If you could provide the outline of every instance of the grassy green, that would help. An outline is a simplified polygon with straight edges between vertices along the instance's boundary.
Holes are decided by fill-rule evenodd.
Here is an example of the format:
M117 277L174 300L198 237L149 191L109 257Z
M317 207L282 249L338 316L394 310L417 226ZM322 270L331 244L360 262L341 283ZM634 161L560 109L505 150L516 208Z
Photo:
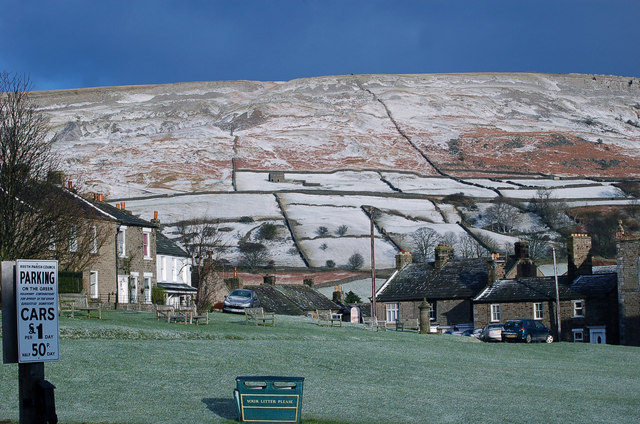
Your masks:
M45 363L46 378L56 385L57 415L62 423L196 423L233 422L236 413L232 398L236 375L281 375L305 377L302 415L304 423L458 423L462 422L509 423L540 421L547 423L586 422L637 422L640 405L640 349L631 347L567 343L541 344L485 344L463 336L423 335L410 332L373 332L354 326L338 328L319 327L308 318L278 316L276 327L246 326L242 315L213 314L210 325L190 326L156 321L154 314L137 312L105 311L102 321L62 317L60 321L60 361ZM0 367L0 420L18 420L17 364L5 364Z

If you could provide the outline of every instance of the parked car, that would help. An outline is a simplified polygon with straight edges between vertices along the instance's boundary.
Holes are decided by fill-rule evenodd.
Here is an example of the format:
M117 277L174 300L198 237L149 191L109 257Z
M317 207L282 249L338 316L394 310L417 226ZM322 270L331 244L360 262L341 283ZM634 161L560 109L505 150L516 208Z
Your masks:
M481 333L479 339L485 342L498 342L502 341L503 323L491 323L493 324L488 324L483 328Z
M539 321L531 319L518 319L507 321L504 325L502 333L502 341L516 342L520 341L530 343L534 341L543 341L549 343L553 342L553 337L550 329L545 326Z
M253 290L245 289L235 289L226 296L224 302L223 311L225 312L244 313L245 308L259 307L259 300L256 294Z
M475 338L480 339L481 335L483 331L483 329L479 328L475 329L474 329L471 335L471 336Z

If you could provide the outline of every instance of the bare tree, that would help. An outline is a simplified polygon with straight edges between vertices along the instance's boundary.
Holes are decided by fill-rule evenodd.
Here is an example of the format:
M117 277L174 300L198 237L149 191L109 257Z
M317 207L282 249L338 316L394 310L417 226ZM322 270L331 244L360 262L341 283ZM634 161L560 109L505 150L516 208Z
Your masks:
M364 264L364 260L363 256L359 253L356 252L350 256L347 262L347 267L352 270L354 271L360 269Z
M198 290L196 296L196 305L199 310L204 310L208 305L213 303L216 296L216 292L220 290L222 279L219 274L216 258L226 247L223 242L222 234L219 230L217 223L206 219L195 219L197 220L184 221L177 224L177 229L180 239L182 245L189 255L198 278Z
M485 212L485 217L489 224L492 230L502 233L511 233L522 221L522 212L517 208L500 198L498 198Z
M30 97L30 82L27 78L0 72L0 212L3 218L0 224L0 260L9 260L24 258L53 258L58 260L62 269L82 271L93 258L92 254L96 253L107 240L107 232L92 208L87 208L86 201L73 192L62 188L63 172L54 172L55 162L47 136L48 128L46 120Z
M464 234L459 237L458 248L459 255L464 258L477 258L485 256L488 256L488 251L474 238L468 234Z
M564 215L567 209L567 205L563 202L554 198L553 191L549 188L539 188L536 192L535 196L530 200L529 205L530 210L540 216L543 222L545 222L550 228L556 228L562 225Z
M430 228L426 227L422 227L411 234L412 242L414 250L413 255L417 262L426 262L428 258L433 256L435 247L440 243L441 237L437 232Z

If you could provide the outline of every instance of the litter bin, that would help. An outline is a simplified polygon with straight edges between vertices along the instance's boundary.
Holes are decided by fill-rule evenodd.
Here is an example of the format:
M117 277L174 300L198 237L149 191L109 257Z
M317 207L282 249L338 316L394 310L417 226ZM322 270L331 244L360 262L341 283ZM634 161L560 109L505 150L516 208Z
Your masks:
M243 422L299 423L302 405L303 385L304 377L256 376L241 376L236 378L236 387L234 393L238 414L238 421Z

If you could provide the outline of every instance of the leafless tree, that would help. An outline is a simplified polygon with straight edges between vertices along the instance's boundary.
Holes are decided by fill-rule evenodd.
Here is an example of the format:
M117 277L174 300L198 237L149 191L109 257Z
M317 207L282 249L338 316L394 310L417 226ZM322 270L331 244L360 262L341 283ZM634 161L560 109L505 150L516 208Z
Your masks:
M207 219L195 219L197 220L184 221L177 223L177 231L179 235L180 242L191 258L192 265L198 277L198 290L196 296L196 304L198 309L202 310L206 309L208 305L213 304L216 297L217 292L221 290L223 281L219 273L218 261L215 260L218 255L226 249L223 239L222 234L219 230L217 222Z
M51 151L51 142L46 139L48 128L46 119L31 100L29 78L0 73L0 212L3 218L0 227L0 259L7 260L38 258L58 258L61 269L82 271L94 254L106 241L106 231L90 208L86 208L86 202L75 193L61 187L63 173L55 171L55 159Z
M413 255L417 262L425 262L434 255L434 250L435 248L441 240L441 236L437 232L430 228L426 227L421 227L410 235L413 243Z
M517 208L500 198L498 198L485 212L485 218L489 223L492 230L502 233L511 233L522 221L522 212Z
M475 238L468 234L464 234L459 237L459 240L457 246L458 248L456 249L460 257L467 258L477 258L481 257L488 256L488 252Z
M564 215L567 209L567 205L563 202L554 198L553 191L549 188L539 188L536 192L535 196L530 200L529 205L530 210L540 216L543 222L552 228L556 228L562 225Z

